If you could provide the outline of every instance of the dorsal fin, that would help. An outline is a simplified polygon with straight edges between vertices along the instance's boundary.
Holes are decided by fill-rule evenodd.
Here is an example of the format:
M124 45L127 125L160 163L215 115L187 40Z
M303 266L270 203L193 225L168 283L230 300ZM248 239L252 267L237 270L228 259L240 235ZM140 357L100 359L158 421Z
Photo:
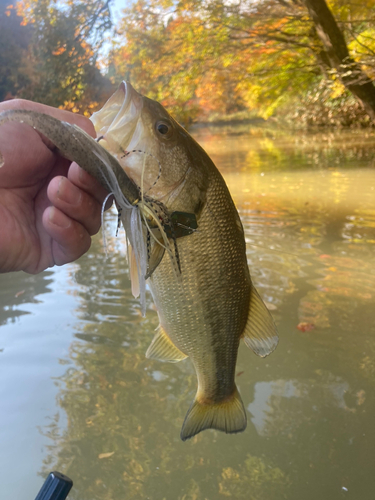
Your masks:
M146 357L152 359L156 359L161 361L174 362L178 362L188 357L188 356L179 350L172 342L165 332L161 325L158 326L157 332L146 353Z
M247 323L243 334L243 338L246 345L251 349L260 357L264 357L270 354L276 347L278 343L278 335L276 326L271 315L254 286L252 286L249 311Z

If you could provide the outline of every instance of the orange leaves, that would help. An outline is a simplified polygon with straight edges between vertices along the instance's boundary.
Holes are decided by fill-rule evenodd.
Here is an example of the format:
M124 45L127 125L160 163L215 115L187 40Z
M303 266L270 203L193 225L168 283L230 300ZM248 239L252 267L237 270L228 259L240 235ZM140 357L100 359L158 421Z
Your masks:
M305 26L292 18L278 2L267 1L268 8L251 6L251 14L228 8L214 0L203 5L192 0L184 0L171 8L169 3L161 5L155 0L139 0L125 12L122 26L122 47L113 49L112 57L117 75L121 78L125 75L155 99L164 99L175 103L171 111L175 113L192 106L200 108L200 118L207 119L211 113L228 114L242 112L250 106L257 106L270 115L280 101L275 89L291 87L285 82L298 82L289 69L291 63L298 67L299 60L294 51L285 53L285 46L297 36L299 30L306 31ZM278 82L277 73L282 70L287 67L284 81ZM276 38L282 35L285 41L282 45ZM126 59L121 57L126 45Z
M30 1L25 0L21 0L21 1L16 2L15 6L13 5L12 5L7 8L15 8L16 10L17 16L22 17L21 26L25 26L30 23L32 24L35 23L35 19L32 18L32 6Z
M53 51L52 50L52 55L57 56L61 55L62 54L66 51L66 48L64 47L59 47L59 48Z
M308 332L314 329L315 329L315 325L312 323L305 322L301 322L297 325L297 329L301 331L302 332Z
M101 68L110 68L106 78L115 84L125 78L129 79L143 92L155 99L170 103L172 113L189 118L196 117L199 109L200 118L206 119L213 114L226 114L251 110L266 118L300 99L318 81L321 64L317 60L321 50L319 40L314 39L312 23L302 2L280 2L276 0L253 1L243 0L240 7L234 2L183 0L176 3L171 0L134 0L123 13L111 51ZM97 51L103 38L94 36L96 22L105 24L104 0L22 0L6 9L6 14L11 17L15 8L23 24L34 23L37 43L31 49L36 55L36 64L49 66L41 80L55 76L58 81L65 81L68 75L80 84L64 87L63 97L58 102L81 100L84 87L92 82L91 76L83 77L92 71L91 65L97 69ZM343 10L348 9L355 19L364 8L353 4L347 7L333 6L335 15L345 17ZM329 98L342 98L342 89L336 85ZM48 81L38 95L28 96L39 100L47 94ZM50 93L57 98L58 91L55 87ZM360 41L368 44L367 37Z

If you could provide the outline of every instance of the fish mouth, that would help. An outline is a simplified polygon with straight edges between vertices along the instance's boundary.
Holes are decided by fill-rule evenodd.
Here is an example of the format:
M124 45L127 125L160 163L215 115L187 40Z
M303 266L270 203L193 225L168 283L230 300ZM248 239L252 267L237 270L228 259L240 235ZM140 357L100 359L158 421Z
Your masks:
M90 118L96 130L98 141L110 152L115 155L121 155L135 148L141 138L143 130L143 125L141 119L141 113L143 106L143 96L136 91L129 82L123 81L117 90L99 111L94 113Z

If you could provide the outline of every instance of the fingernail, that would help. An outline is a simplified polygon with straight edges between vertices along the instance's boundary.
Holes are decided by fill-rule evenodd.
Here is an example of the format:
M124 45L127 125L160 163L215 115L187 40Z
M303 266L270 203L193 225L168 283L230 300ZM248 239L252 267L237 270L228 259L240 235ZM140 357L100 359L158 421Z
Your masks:
M61 177L59 182L57 196L58 194L59 199L63 201L72 205L78 205L81 200L82 194L79 188L71 184L65 177Z
M54 207L50 207L49 214L49 219L51 223L57 226L65 229L70 227L72 221L65 215Z

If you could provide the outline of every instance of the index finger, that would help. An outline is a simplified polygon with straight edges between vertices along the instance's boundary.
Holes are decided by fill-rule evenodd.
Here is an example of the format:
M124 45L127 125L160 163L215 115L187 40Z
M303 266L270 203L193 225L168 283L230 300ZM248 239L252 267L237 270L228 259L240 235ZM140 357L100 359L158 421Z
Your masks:
M84 130L90 135L95 138L96 134L93 123L85 116L68 111L43 104L22 99L15 99L0 103L0 112L15 109L32 111L49 115L57 119L73 124L75 124Z
M54 151L55 146L48 139L28 125L15 122L9 122L2 125L0 129L0 153L3 158L5 169L0 171L3 187L8 187L20 181L19 175L22 171L22 182L26 184L35 183L45 178L49 173L56 161L57 157ZM42 104L20 99L13 100L0 103L0 112L11 110L23 110L32 111L49 115L59 120L75 124L84 130L90 135L95 137L96 133L92 122L84 116L73 113Z

